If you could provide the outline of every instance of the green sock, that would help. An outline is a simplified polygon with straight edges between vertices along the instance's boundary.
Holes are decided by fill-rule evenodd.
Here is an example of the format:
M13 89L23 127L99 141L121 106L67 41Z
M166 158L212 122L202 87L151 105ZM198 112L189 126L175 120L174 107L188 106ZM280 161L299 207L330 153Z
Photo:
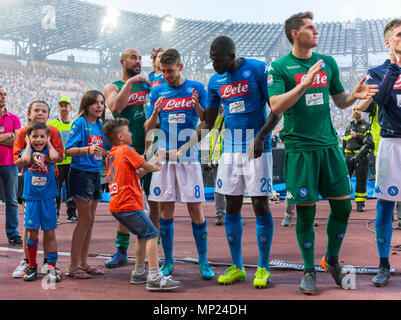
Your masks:
M345 199L343 200L329 200L331 211L328 219L326 228L328 239L327 247L326 251L326 255L337 257L339 256L340 249L347 229L348 221L352 208L351 199Z
M117 232L115 243L116 248L123 248L127 249L129 247L130 239L130 234L128 233L126 233L118 231Z
M314 244L315 236L313 224L316 212L316 205L310 206L301 206L297 205L296 208L297 213L296 226L296 235L298 243L302 256L304 263L304 269L315 269L314 258Z

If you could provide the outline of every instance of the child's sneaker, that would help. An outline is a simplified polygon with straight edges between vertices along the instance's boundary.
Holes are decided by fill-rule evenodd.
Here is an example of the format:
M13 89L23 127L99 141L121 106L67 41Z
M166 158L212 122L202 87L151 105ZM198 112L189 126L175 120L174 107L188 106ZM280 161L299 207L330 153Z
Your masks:
M108 259L105 263L105 267L108 268L116 268L123 265L127 263L128 259L126 251L125 253L121 251L117 251L109 261Z
M37 267L28 267L26 270L25 275L24 273L23 280L26 281L33 281L37 279Z
M131 278L130 283L133 284L141 284L146 283L148 275L148 272L145 270L142 274L138 274L134 269L131 274Z
M148 276L146 283L146 289L150 290L151 291L167 291L172 290L179 287L181 283L180 281L176 281L171 278L171 276L165 276L159 275L156 279L152 279Z
M61 281L61 274L60 269L51 267L51 268L48 269L47 274L49 278L50 282L50 283L59 282Z
M43 263L41 273L43 274L47 274L49 270L49 266L48 263Z
M23 278L23 277L26 272L26 270L29 266L29 265L24 259L20 264L14 271L12 275L13 278Z

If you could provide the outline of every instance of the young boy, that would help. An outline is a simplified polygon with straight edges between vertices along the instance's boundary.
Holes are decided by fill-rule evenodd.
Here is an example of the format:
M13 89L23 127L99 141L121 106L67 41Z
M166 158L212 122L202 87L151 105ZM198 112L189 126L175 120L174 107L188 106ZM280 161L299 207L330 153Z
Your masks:
M119 119L111 120L106 123L103 128L103 132L108 140L113 144L110 154L106 157L107 172L107 176L109 183L109 188L111 197L110 202L110 210L113 216L132 233L138 236L138 243L135 247L136 264L131 276L131 284L137 284L146 283L146 288L151 291L166 290L171 290L179 287L180 282L172 280L171 277L165 277L160 271L158 261L158 247L157 243L159 234L156 228L143 209L143 197L138 178L149 172L159 171L162 167L157 154L150 162L145 161L132 147L132 134L129 130L129 120L120 117ZM144 262L147 253L149 272L146 271Z
M50 142L50 130L44 122L35 122L28 126L26 140L26 148L20 153L20 157L15 162L17 166L23 166L24 184L23 198L25 199L25 220L24 227L27 231L26 244L28 254L29 266L26 270L22 280L27 281L34 281L37 277L37 265L36 260L37 254L39 227L44 232L47 243L43 243L47 248L48 275L51 282L59 282L61 278L60 270L56 268L57 258L58 258L55 231L57 227L57 217L55 197L59 195L55 175L55 168L54 164L49 162L58 158L58 153Z

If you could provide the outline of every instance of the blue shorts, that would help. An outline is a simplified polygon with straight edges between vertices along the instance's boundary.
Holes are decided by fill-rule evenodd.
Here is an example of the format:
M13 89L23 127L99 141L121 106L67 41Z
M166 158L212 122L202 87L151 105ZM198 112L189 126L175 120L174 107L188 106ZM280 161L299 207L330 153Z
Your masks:
M68 179L69 179L69 183L70 197L77 197L86 200L98 200L102 198L102 192L100 180L100 172L88 172L70 168Z
M127 212L115 212L117 213L112 212L112 215L123 225L132 233L137 235L138 239L144 238L147 240L149 240L159 236L159 232L154 225L147 215L142 209L137 211Z
M55 198L52 198L44 200L25 200L25 209L24 228L27 229L39 230L41 228L42 231L54 230L57 229L57 207Z

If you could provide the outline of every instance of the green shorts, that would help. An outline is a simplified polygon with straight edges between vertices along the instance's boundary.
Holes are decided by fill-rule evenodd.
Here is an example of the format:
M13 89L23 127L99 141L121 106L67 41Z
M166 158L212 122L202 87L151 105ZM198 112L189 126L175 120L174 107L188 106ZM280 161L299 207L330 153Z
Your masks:
M347 166L339 145L322 150L306 151L286 152L284 169L288 203L313 203L319 201L319 194L324 198L334 198L349 195L353 193Z
M149 172L141 178L140 177L140 182L142 187L144 191L146 196L148 197L149 196L150 186L152 175L152 174L153 173Z

